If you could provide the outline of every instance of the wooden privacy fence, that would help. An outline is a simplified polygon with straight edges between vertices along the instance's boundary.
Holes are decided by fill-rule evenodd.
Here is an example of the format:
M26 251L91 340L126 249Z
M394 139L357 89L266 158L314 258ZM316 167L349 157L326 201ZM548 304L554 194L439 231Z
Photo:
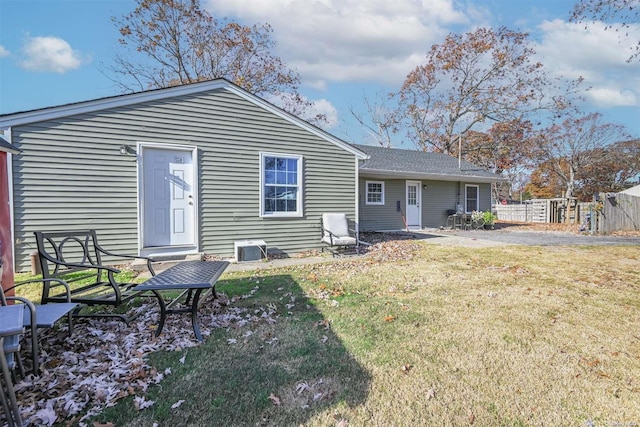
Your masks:
M597 208L596 210L597 231L602 234L609 234L615 231L635 231L640 230L640 197L624 193L608 193L604 194L600 194L600 203L596 204Z
M507 221L528 222L548 222L546 219L546 204L542 203L523 203L525 204L511 205L496 205L494 208L499 220Z
M562 199L537 199L529 200L523 204L511 205L496 205L494 208L499 220L508 221L545 223L577 223L579 220L579 207L575 199Z
M593 233L608 234L617 231L640 231L640 197L624 193L600 193L599 202L581 203L576 203L569 199L566 204L559 199L536 199L517 205L497 205L493 207L500 221L508 221L550 223L571 223L580 224L581 230Z

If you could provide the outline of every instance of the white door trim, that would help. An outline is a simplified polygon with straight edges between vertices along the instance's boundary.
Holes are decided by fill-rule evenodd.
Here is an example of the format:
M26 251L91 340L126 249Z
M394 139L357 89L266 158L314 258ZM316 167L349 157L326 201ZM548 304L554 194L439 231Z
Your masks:
M200 234L199 225L199 198L198 163L198 151L196 146L142 142L138 142L136 147L138 162L137 174L138 208L138 245L140 254L144 256L161 255L178 255L196 253L199 251L199 238ZM193 210L193 245L178 245L162 247L145 247L144 224L145 219L144 184L144 158L143 154L145 149L158 149L190 152L193 164L193 174L192 179L194 189L192 195L195 208Z
M413 181L407 180L405 184L405 206L406 224L408 229L412 228L415 229L422 229L422 223L422 185L421 181ZM417 217L417 224L410 224L409 217L409 186L414 185L416 186Z

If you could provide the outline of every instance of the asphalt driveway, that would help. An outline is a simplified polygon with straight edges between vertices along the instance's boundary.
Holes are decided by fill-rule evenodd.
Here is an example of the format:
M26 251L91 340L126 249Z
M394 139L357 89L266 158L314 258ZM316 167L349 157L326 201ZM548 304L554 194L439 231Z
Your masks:
M522 231L500 230L487 230L459 231L445 232L441 234L454 236L459 238L481 240L504 244L536 245L541 246L612 245L640 245L640 237L630 236L605 236L584 234L556 231Z

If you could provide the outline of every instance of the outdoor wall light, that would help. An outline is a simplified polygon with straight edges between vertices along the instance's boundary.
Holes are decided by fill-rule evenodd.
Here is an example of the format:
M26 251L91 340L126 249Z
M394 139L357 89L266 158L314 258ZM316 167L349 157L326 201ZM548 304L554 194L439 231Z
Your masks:
M426 184L422 186L423 190L426 190L424 191L428 190L428 186Z
M123 155L137 155L137 154L136 150L132 147L128 145L125 144L120 146L120 154Z

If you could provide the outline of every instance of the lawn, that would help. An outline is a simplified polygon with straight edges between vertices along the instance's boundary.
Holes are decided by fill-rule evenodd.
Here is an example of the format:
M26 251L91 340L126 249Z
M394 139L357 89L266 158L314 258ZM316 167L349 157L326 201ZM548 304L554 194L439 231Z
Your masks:
M225 273L217 288L231 297L245 295L229 306L247 312L245 320L213 330L203 345L178 351L152 353L148 362L159 372L171 372L157 385L150 386L142 397L127 397L92 419L98 425L137 426L168 425L363 426L461 425L500 426L583 426L640 425L640 247L536 247L514 246L477 249L448 247L412 242L389 242L390 247L369 256L330 263L248 272Z

